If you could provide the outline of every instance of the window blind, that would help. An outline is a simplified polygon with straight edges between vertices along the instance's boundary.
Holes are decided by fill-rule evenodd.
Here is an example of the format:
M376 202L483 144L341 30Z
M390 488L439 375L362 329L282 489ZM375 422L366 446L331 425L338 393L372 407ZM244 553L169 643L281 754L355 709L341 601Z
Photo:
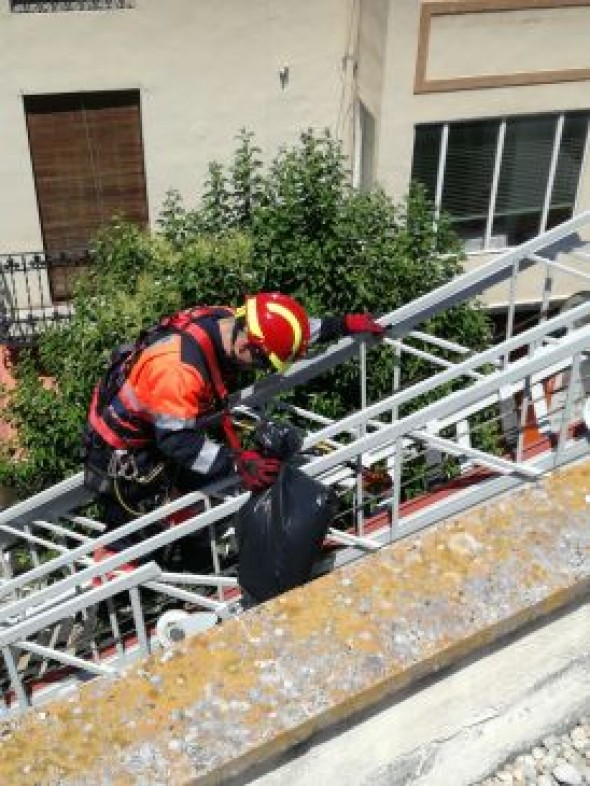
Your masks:
M483 238L487 220L499 125L498 121L479 121L475 122L453 124L450 128L443 187L442 208L452 215L457 232L465 239Z
M438 124L421 126L416 129L414 147L412 176L412 180L422 183L425 187L430 198L434 201L436 193L437 176L440 152L442 126Z
M546 194L557 121L556 117L544 116L509 119L506 126L506 131L495 210L493 234L505 236L507 246L519 243L532 236L540 230L541 217Z
M547 228L550 228L570 218L573 212L588 128L588 116L584 114L573 114L565 118L557 165L551 197L549 213L547 221Z

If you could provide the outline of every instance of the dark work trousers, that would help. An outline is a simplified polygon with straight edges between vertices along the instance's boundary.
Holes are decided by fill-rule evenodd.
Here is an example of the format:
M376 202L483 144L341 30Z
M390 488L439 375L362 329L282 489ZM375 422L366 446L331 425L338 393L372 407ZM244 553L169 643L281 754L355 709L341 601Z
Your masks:
M215 479L175 467L167 467L163 476L153 485L145 485L131 480L117 479L118 496L112 483L109 492L99 494L97 498L100 508L100 518L107 526L108 531L112 531L149 512L168 501L172 495L177 496L198 490ZM139 562L155 560L166 569L173 571L207 572L213 567L208 528L190 535L147 555ZM109 549L117 552L157 534L174 525L172 521L163 520L150 525L135 533L117 540L110 544ZM108 456L95 457L95 463L100 460L105 470L108 465ZM195 513L200 512L199 508L193 508Z

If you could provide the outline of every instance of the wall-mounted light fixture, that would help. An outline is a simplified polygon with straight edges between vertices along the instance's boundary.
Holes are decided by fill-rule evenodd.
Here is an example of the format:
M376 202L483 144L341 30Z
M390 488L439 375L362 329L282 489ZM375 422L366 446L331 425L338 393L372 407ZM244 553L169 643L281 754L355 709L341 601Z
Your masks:
M289 79L289 66L286 64L279 69L279 76L281 87L284 89L288 83Z

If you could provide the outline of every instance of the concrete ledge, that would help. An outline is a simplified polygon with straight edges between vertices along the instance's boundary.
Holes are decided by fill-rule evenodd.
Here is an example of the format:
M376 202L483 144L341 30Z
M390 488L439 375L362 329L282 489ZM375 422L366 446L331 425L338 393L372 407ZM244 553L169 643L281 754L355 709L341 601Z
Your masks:
M225 783L232 776L269 761L323 730L406 690L419 680L479 651L533 620L539 620L588 593L590 586L590 508L585 498L590 491L590 463L573 466L527 488L383 550L206 633L169 652L153 657L121 679L97 679L71 698L30 714L13 729L5 729L0 746L0 784L45 786L195 784Z
M383 700L376 705L314 735L306 742L230 781L225 781L225 786L304 786L336 783L340 786L474 786L499 770L506 761L523 752L528 752L543 739L572 727L584 716L590 717L590 602L572 606L494 645Z

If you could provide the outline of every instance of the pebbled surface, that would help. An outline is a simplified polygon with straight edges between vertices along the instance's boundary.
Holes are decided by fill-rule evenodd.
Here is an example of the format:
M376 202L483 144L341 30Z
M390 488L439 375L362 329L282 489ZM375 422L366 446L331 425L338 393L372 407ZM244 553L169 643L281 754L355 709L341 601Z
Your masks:
M68 698L31 713L18 722L0 726L0 783L4 786L146 786L223 783L228 777L296 745L321 729L494 642L527 622L538 619L590 591L590 479L590 462L568 468L521 490L391 546L210 630L165 653L158 653L121 677L96 679Z

